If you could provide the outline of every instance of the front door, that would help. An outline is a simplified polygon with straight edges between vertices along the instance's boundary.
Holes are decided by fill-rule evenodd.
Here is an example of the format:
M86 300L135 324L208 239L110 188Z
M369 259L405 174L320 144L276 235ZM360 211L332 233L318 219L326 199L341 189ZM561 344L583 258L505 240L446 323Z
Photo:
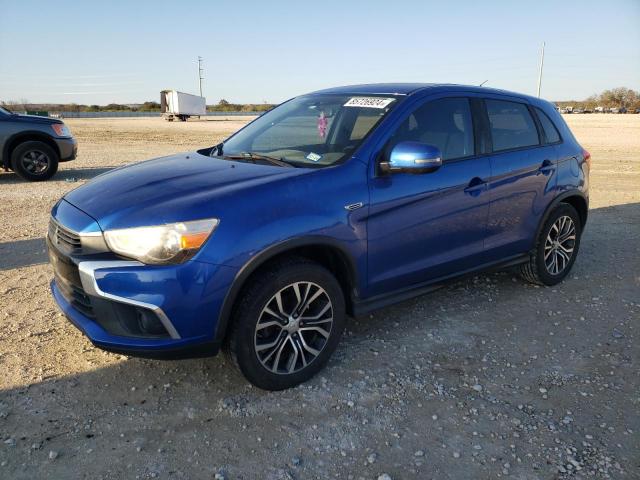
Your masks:
M489 207L486 185L491 173L489 157L475 156L473 125L469 98L440 98L426 103L414 110L394 133L382 152L381 159L388 155L395 144L402 141L415 141L437 146L442 151L443 165L436 171L420 175L400 173L384 175L377 174L370 180L370 208L368 224L368 252L369 292L371 296L406 288L474 267L482 263Z

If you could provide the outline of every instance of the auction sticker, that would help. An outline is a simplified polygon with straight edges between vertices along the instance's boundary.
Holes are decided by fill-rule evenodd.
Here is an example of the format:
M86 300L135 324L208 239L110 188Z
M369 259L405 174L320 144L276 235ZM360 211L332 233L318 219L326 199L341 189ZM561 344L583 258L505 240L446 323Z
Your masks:
M387 107L391 103L396 99L392 98L371 97L354 97L344 104L345 107L358 107L371 108L382 109Z
M311 152L306 157L307 159L312 161L314 162L318 162L321 158L322 156L318 154Z

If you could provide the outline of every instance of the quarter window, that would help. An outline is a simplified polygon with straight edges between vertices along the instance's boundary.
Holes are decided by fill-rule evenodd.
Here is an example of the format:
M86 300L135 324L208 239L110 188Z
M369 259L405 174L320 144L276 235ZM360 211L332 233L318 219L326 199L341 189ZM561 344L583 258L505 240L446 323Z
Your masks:
M560 136L555 126L549 117L540 109L536 107L536 112L542 126L546 139L546 143L552 144L560 141Z
M414 111L396 131L391 139L388 148L389 152L398 142L409 141L420 142L438 147L441 151L443 160L448 160L470 156L474 154L474 146L473 127L469 101L465 98L444 98L427 103Z
M536 145L540 144L539 143L538 133L533 119L526 105L521 103L498 100L488 100L485 101L490 124L493 146L493 151L501 151Z

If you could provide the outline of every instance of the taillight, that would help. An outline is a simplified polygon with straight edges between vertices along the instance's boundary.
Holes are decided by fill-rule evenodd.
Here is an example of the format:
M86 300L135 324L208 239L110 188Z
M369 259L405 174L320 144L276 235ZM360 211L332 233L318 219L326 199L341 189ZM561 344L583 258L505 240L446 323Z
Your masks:
M584 160L589 168L590 170L591 166L591 155L587 150L583 149L583 152L582 152Z

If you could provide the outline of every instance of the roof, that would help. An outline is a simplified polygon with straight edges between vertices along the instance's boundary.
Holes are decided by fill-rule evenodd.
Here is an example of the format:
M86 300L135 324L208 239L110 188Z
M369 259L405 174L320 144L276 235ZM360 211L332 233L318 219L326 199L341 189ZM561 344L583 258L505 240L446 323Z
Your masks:
M452 91L486 93L490 93L515 96L537 101L537 98L524 94L503 90L477 86L453 84L419 83L381 83L377 84L365 84L335 87L321 90L312 93L329 94L366 94L409 95L426 90L443 91Z
M312 93L352 94L393 94L406 95L425 88L435 85L436 84L420 83L380 83L376 84L366 84L343 86L320 90Z

